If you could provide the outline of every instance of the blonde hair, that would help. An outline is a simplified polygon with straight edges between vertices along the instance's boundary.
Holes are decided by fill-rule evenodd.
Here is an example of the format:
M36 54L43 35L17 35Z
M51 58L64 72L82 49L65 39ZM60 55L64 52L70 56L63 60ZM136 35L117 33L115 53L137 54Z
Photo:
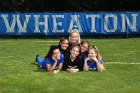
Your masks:
M94 53L97 53L97 57L96 57L99 62L102 58L97 47L95 46L91 47L93 48L89 48L89 50L92 49L96 52Z
M80 34L78 30L77 29L73 29L70 33L69 38L69 42L70 40L72 32L73 33L77 33L78 37L77 45L78 44L80 44L81 40Z

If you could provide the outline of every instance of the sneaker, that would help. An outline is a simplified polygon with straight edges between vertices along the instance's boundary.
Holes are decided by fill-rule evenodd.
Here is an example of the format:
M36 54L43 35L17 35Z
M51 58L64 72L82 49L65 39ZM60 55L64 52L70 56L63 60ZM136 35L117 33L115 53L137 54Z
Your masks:
M35 60L34 64L38 65L37 58L38 57L40 56L37 54Z
M35 60L37 63L37 58L40 56L37 54Z

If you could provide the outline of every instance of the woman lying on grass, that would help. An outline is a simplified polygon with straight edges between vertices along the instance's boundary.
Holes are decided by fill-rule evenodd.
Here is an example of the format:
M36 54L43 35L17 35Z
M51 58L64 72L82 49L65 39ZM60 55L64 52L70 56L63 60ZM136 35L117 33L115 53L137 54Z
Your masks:
M72 46L80 44L81 40L80 34L78 30L77 29L73 29L70 33L69 38L69 43L68 50L69 52Z
M85 57L84 66L83 68L85 72L86 71L96 70L100 72L104 72L102 71L106 69L105 68L103 64L103 61L96 46L95 46L91 48L89 48L88 53L88 57Z
M71 73L75 73L79 71L82 71L83 69L83 67L84 59L81 59L79 56L80 50L80 46L79 45L75 45L73 46L72 46L70 50L70 54L66 54L65 57L64 63L63 66L62 70L63 68L63 70Z
M62 69L62 67L64 60L64 55L60 53L60 50L58 46L51 46L51 47L48 53L45 58L46 59L42 59L38 54L36 57L36 62L38 62L40 66L40 68L47 69L47 71L51 72L55 72L53 73L56 74Z

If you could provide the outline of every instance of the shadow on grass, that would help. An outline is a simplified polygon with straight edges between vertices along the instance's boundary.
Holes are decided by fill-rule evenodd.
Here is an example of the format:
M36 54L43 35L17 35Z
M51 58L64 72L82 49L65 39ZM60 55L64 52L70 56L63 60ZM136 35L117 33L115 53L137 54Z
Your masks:
M33 65L37 66L37 69L32 71L36 72L47 72L46 69L44 69L40 68L38 64L34 62L35 63L30 63Z

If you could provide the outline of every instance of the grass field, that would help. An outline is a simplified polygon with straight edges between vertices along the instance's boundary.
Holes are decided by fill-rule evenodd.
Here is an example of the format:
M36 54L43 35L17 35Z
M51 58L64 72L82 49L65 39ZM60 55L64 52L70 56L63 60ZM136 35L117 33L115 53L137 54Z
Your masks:
M54 44L58 44L59 39L0 39L0 93L140 93L140 38L130 38L126 39L85 39L83 40L87 40L92 44L90 45L95 45L98 47L101 54L103 58L105 66L107 70L102 73L92 71L90 72L80 72L73 74L68 73L63 71L56 75L52 73L47 72L44 70L39 69L37 65L31 64L34 62L35 56L36 54L40 54L43 58L45 54L46 54L48 50L50 45Z

